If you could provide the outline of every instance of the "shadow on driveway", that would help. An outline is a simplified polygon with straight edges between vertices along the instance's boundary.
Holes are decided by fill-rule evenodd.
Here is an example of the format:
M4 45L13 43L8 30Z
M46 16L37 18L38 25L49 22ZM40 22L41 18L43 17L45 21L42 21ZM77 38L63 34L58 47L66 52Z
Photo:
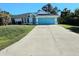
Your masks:
M70 30L71 30L71 31L79 34L79 27L69 27L71 28L66 28Z

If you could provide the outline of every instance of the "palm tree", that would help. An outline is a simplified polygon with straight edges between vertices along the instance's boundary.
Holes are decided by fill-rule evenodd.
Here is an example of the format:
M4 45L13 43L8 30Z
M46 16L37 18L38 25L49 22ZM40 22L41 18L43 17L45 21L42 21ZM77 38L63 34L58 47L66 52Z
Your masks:
M61 10L61 17L65 18L70 16L71 11L66 8L64 8L62 12Z
M52 10L52 6L49 2L48 4L42 7L42 11L43 10L47 12L50 12Z
M79 16L79 9L77 8L74 13L75 13L76 16Z
M52 14L59 14L57 13L61 11L56 7L55 7L49 12Z
M63 23L66 23L69 18L70 20L71 15L71 11L66 8L64 8L62 12L61 10L61 16L60 14L61 22L63 21Z
M57 7L54 7L49 3L44 6L42 8L43 11L48 12L51 14L57 14L60 10L59 11Z

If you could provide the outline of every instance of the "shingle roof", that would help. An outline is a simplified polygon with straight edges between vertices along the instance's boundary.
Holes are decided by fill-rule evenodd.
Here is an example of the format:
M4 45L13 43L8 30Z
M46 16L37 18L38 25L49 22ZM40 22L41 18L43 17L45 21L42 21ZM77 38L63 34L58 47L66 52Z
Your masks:
M14 15L10 16L13 18L17 18L28 17L30 13L23 13L25 14Z

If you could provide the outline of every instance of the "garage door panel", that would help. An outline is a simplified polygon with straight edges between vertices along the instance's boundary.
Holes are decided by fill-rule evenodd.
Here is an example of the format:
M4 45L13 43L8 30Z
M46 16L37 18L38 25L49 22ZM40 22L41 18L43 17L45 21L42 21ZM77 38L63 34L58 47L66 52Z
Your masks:
M55 19L53 18L38 18L38 24L55 24Z

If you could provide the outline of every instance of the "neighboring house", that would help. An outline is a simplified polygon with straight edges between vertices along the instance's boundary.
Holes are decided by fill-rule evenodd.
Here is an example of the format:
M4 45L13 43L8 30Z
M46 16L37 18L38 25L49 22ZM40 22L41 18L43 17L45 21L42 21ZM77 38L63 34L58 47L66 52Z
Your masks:
M0 13L0 25L6 25L11 24L11 18L9 14Z
M44 25L54 24L58 24L57 19L59 16L57 15L51 15L51 14L44 11L40 11L42 10L38 11L37 13L29 13L18 15L16 15L12 17L14 19L11 21L14 21L16 25L17 24L36 24L42 25L46 24Z
M30 13L26 13L24 14L16 15L12 16L12 23L15 24L33 24L34 16L34 15Z
M28 16L27 14L26 14L22 14L18 15L13 15L12 18L12 24L24 24L29 22L27 22Z

